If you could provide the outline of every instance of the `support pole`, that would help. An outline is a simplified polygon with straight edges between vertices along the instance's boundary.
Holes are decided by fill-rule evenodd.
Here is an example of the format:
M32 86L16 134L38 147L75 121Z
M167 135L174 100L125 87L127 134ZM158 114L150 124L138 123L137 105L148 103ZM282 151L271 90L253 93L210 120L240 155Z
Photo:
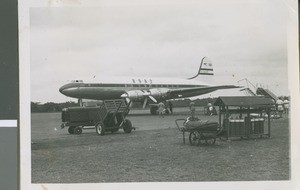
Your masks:
M221 111L221 106L219 106L219 125L221 129L222 127L221 114L222 114Z
M226 108L226 115L225 113L226 117L225 120L227 131L227 138L226 138L228 141L229 137L229 120L228 116L229 118L228 111L228 106L226 106L225 110Z
M268 116L268 136L270 139L270 132L271 134L270 125L270 109L268 109L268 114L267 112Z

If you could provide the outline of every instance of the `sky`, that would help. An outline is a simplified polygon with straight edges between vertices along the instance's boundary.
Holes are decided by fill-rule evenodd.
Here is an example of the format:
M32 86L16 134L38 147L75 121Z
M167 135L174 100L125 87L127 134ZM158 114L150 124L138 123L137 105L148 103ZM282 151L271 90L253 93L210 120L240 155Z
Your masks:
M140 77L144 76L186 78L193 76L197 71L202 57L206 56L213 62L215 76L214 80L215 84L233 84L237 85L237 81L246 78L255 85L260 84L271 89L276 95L289 95L288 85L287 52L287 9L282 0L222 0L201 0L197 1L191 0L163 0L159 1L147 0L126 0L121 3L106 3L91 7L36 7L30 9L30 57L31 101L44 103L49 102L77 101L59 93L58 88L74 79L84 79L96 76L114 77L123 76ZM221 90L201 97L214 97L224 95L234 95L238 90Z

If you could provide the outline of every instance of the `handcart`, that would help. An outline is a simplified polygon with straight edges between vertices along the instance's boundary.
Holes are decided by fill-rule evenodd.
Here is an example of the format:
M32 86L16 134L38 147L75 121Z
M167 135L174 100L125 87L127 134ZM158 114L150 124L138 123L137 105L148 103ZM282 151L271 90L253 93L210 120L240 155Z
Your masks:
M185 132L189 132L189 140L190 144L194 146L197 145L211 145L215 144L216 140L216 138L220 137L223 133L222 134L223 129L219 127L218 122L212 122L207 120L205 121L199 119L195 117L189 117L185 119L176 119L175 122L178 128L182 133L183 137L183 142L185 145ZM182 128L180 124L180 123L182 123Z

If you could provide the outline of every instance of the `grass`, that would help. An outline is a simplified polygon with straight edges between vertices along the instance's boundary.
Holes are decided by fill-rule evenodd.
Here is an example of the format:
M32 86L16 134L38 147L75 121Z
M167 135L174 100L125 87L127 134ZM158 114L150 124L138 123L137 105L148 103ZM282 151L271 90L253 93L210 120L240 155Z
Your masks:
M175 128L174 119L179 118L185 118L187 115L176 115L160 118L153 116L143 116L133 115L129 117L135 126L141 127L129 134L124 134L122 130L114 134L108 133L104 136L98 136L94 130L85 132L78 136L67 134L66 130L52 130L60 124L59 114L32 114L32 121L32 165L32 183L87 183L110 182L153 182L190 181L238 181L261 180L286 180L290 178L289 130L288 119L272 120L271 138L261 138L255 139L223 141L217 140L216 144L211 146L191 146L182 142L182 134ZM148 124L149 128L145 128Z

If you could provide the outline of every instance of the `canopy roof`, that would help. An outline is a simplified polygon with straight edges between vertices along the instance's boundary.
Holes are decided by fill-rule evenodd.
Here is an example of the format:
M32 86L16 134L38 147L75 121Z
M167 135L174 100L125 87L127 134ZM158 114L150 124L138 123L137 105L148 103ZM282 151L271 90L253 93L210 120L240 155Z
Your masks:
M247 107L274 107L275 104L271 98L269 98L262 96L223 96L225 97L220 97L215 101L214 105L217 106L230 106Z

